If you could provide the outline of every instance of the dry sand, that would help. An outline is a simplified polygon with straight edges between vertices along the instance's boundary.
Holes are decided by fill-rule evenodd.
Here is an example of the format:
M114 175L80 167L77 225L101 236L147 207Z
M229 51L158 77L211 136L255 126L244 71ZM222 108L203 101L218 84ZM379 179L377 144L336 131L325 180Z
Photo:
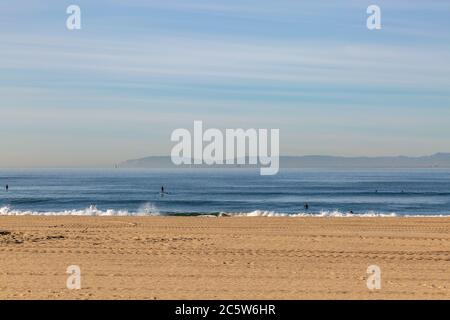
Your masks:
M450 218L212 218L190 217L5 217L0 217L0 258L0 299L212 299L450 299ZM79 264L82 275L82 290L67 290L66 285L66 267ZM367 266L377 264L382 270L381 290L370 291L366 286Z

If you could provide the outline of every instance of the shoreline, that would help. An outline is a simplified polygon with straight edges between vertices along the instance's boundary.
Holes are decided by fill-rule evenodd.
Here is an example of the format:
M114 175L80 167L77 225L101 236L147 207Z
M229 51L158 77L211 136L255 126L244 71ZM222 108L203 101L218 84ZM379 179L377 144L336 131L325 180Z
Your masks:
M245 217L206 219L193 219L189 217L155 216L151 217L121 216L0 216L0 299L411 299L450 299L450 217L333 217L297 217L293 220L282 217ZM81 290L66 289L67 268L71 265L79 265L81 270ZM381 270L381 290L367 289L367 267L377 264Z
M394 213L390 214L384 213L340 213L298 213L294 214L284 213L274 213L270 212L261 214L245 213L187 213L189 214L173 213L143 214L86 214L75 214L67 213L49 214L44 212L39 214L35 213L30 214L28 213L21 214L11 213L13 214L0 212L0 217L53 217L68 218L72 217L77 218L157 218L234 218L264 218L268 219L275 218L296 219L300 219L304 218L308 219L333 218L353 219L362 218L360 219L385 218L426 219L450 219L450 214L413 215L402 215Z

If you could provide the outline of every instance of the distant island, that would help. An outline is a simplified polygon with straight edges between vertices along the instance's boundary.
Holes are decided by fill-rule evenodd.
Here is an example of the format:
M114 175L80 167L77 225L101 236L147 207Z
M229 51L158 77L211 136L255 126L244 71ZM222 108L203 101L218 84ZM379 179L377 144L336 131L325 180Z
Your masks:
M352 157L336 156L318 155L296 156L280 156L280 168L450 168L450 153L437 153L432 155L415 157L401 156L365 157ZM150 156L143 158L125 161L116 165L117 168L212 168L226 168L233 167L254 168L260 166L250 165L215 165L211 166L205 165L187 165L177 166L172 163L170 156Z

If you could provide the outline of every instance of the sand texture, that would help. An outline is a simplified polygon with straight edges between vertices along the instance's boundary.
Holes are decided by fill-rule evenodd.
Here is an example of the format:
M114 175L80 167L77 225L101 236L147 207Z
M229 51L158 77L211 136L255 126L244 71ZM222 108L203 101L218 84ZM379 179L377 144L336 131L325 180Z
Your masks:
M450 299L450 218L276 218L248 217L244 218L166 217L61 217L4 216L0 218L0 299ZM69 265L78 265L81 269L81 290L66 289L66 270ZM366 271L369 265L378 265L381 269L381 290L369 290L366 283L368 275Z

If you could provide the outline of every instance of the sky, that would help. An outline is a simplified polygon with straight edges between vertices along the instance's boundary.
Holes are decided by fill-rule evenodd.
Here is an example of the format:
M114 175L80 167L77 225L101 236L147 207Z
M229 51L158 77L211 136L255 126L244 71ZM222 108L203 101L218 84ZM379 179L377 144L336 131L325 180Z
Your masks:
M169 155L174 143L170 141L171 132L178 128L193 129L193 120L202 120L205 128L255 128L280 129L280 152L284 155L336 155L353 156L402 155L417 156L450 151L450 1L384 1L218 0L83 0L75 1L49 0L33 1L17 0L0 2L0 167L110 167L121 161L153 155ZM66 8L73 3L81 8L81 30L68 30ZM381 8L381 30L367 30L367 7L374 4Z

